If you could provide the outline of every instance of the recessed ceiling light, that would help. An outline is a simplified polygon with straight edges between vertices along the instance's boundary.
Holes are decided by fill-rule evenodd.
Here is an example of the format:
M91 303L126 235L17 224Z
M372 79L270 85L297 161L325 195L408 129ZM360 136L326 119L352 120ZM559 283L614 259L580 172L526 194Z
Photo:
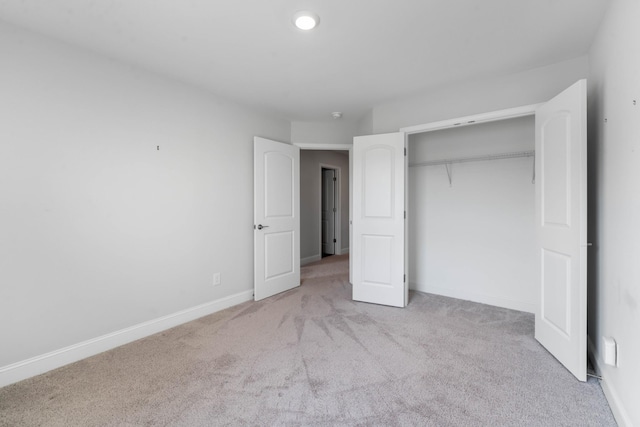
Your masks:
M308 11L300 11L293 15L293 22L295 26L299 29L307 31L313 29L318 25L320 20L318 15L312 12Z

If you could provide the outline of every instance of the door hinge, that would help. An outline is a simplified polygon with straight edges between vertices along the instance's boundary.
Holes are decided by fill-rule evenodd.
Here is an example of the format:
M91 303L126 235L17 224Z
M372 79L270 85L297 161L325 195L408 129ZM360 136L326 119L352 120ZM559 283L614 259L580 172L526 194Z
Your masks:
M405 209L404 214L404 219L408 218L407 217L407 214Z
M334 237L333 242L334 243L338 242L337 241Z
M404 151L404 156L407 156L407 149L405 146Z
M406 274L404 274L403 279L403 283L406 283Z
M333 180L334 182L337 181L337 177L333 177Z
M333 210L334 213L337 212L337 208L334 207Z

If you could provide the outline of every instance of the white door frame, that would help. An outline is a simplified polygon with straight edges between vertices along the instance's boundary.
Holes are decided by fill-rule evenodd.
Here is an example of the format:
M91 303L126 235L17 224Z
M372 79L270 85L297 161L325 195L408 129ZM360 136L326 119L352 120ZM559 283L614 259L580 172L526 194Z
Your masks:
M536 109L545 103L539 103L499 110L467 116L412 126L400 128L399 131L404 132L408 135L446 129L454 128L509 119L533 115L535 115Z
M319 171L321 178L320 182L319 201L319 205L322 209L323 186L322 171L324 169L334 170L336 179L336 184L334 188L334 200L336 211L334 214L334 232L336 241L334 245L334 255L342 255L341 228L341 193L340 189L341 183L341 168L337 166L321 163L319 166ZM321 258L322 256L322 218L320 214L319 223L319 234L320 238L319 245Z

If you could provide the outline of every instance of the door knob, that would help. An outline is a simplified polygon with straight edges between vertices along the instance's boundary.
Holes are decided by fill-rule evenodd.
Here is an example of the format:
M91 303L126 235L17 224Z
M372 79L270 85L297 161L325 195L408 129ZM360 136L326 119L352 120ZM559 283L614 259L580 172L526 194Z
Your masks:
M267 228L270 226L264 226L260 224L257 226L258 231L259 230L262 230L263 228Z

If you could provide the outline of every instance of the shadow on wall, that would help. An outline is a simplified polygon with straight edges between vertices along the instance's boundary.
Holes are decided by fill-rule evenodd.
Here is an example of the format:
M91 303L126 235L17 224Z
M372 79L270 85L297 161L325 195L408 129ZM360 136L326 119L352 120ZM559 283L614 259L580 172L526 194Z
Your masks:
M598 254L599 248L598 242L593 240L598 236L599 214L597 196L598 191L597 186L600 181L601 169L601 151L598 143L600 139L601 127L601 114L599 94L600 91L592 87L588 94L588 121L587 141L588 147L587 159L588 163L587 183L588 187L588 206L587 210L588 222L587 239L594 245L588 248L587 257L587 334L590 341L599 336L598 313L603 310L599 305L599 285L597 280L599 276Z

